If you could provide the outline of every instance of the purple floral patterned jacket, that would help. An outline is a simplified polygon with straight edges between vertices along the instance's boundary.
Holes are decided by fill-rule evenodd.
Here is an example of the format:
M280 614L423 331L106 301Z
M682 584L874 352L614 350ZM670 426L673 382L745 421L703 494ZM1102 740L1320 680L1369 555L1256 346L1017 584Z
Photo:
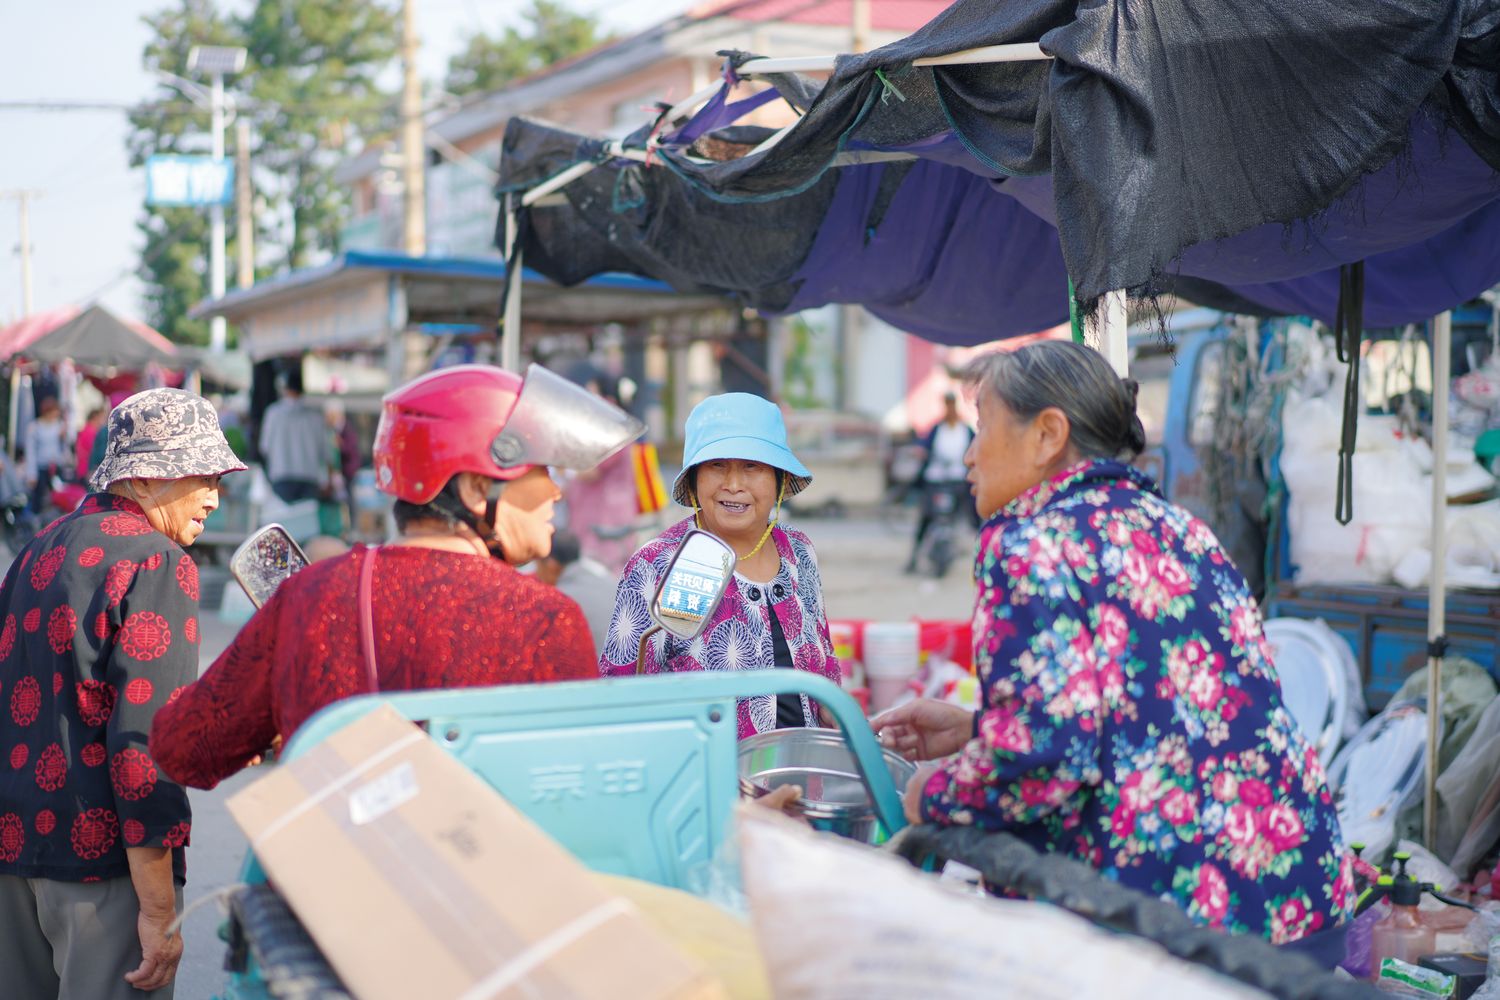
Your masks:
M767 598L775 611L796 667L838 681L841 669L833 654L826 616L822 604L821 581L812 545L802 532L777 526L771 535L782 561L776 578L766 583L754 583L736 575L705 631L689 642L661 631L648 644L643 673L700 670L738 670L772 668L775 664ZM617 589L616 606L600 662L601 675L634 675L640 638L652 624L649 607L663 574L680 541L694 525L689 516L637 550L626 565ZM740 738L776 728L776 698L766 695L738 702L738 731ZM803 712L807 725L817 725L814 707L803 697Z
M976 567L975 652L984 698L973 741L929 778L922 811L932 821L1008 830L1043 850L1068 854L1133 887L1176 902L1201 924L1288 942L1340 923L1351 910L1351 871L1322 766L1283 705L1255 603L1242 578L1205 524L1164 500L1147 477L1118 462L1083 462L1017 498L983 528Z

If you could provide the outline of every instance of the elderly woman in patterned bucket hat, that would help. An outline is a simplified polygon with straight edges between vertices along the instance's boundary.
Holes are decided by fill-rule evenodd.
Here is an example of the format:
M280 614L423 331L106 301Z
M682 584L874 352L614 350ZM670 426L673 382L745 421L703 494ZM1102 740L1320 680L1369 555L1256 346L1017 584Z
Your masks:
M80 507L43 530L15 559L0 590L0 746L7 756L0 768L0 927L0 964L15 995L30 997L169 997L182 945L167 929L179 911L191 814L184 789L163 776L148 752L147 739L155 712L198 674L198 568L182 549L200 536L205 518L217 507L220 476L245 469L228 446L209 402L183 390L154 388L123 401L109 419L107 452Z
M697 670L731 670L782 667L801 669L838 681L841 669L834 656L821 591L821 580L812 544L803 532L779 524L782 502L810 486L813 476L790 449L780 408L763 398L741 392L710 396L695 407L687 419L683 469L673 485L673 500L695 512L640 548L627 564L617 590L615 611L600 662L601 673L611 675ZM730 543L738 557L735 578L702 635L685 642L660 631L647 647L644 663L636 664L639 642L651 623L648 605L679 543L695 525ZM742 738L772 729L817 725L821 714L804 696L746 698L738 705L738 731Z

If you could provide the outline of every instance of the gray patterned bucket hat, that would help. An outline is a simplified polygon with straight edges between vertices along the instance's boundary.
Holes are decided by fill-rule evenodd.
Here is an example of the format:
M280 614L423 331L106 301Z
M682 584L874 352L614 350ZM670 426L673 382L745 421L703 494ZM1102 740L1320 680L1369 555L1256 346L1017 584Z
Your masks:
M247 469L227 444L214 409L204 398L181 389L161 388L142 391L121 402L110 415L105 456L88 483L93 491L105 491L115 482L127 479L173 480L197 476L209 476Z

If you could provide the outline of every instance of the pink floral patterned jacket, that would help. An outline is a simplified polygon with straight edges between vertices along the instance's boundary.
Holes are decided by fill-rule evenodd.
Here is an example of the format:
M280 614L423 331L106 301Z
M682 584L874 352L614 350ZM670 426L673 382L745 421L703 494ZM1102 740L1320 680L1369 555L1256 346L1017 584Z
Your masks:
M770 615L773 609L791 652L795 667L838 681L841 669L833 651L821 593L821 581L812 544L799 530L777 526L771 536L782 560L777 576L767 583L755 583L736 575L705 631L689 642L661 631L648 643L643 673L703 670L743 670L775 667ZM601 675L627 676L636 673L636 657L641 637L653 623L648 608L676 547L694 525L689 516L640 548L626 564L617 591L615 610L599 664ZM738 731L741 739L776 727L776 698L763 696L740 700L738 708ZM803 697L803 712L808 725L816 725L814 707Z
M1127 885L1176 902L1198 923L1287 943L1340 923L1351 910L1351 869L1322 765L1284 706L1255 603L1242 578L1205 524L1164 500L1147 477L1118 462L1082 463L1020 496L984 526L976 566L975 659L984 691L974 739L926 784L923 814L932 821L1008 830L1041 849L1071 855Z

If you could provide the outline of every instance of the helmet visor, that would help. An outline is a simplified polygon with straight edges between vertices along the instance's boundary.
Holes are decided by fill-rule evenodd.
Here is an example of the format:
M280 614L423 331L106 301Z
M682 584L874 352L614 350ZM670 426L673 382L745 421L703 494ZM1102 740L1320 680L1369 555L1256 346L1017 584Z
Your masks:
M504 427L491 444L492 456L501 469L541 465L581 471L598 465L644 433L647 425L623 410L541 366L533 364L528 367L517 402Z

